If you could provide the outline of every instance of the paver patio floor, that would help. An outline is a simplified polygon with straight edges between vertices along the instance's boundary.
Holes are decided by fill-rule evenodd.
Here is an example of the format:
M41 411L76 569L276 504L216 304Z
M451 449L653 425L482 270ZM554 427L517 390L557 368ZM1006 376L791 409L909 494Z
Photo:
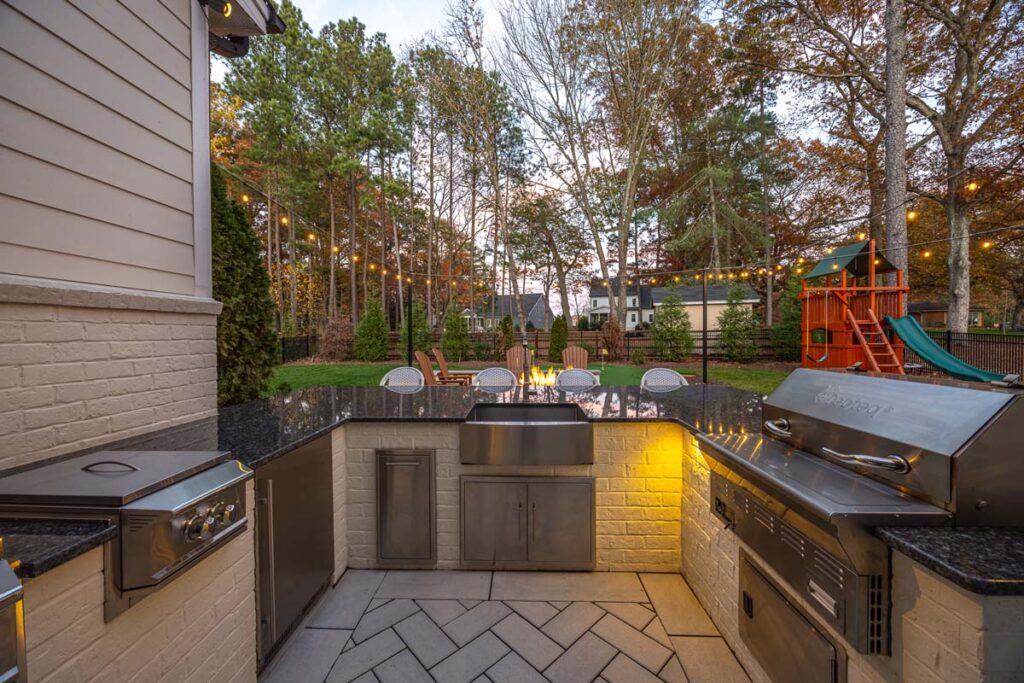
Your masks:
M680 575L676 574L350 570L321 600L260 677L262 683L348 682L369 683L414 682L463 683L550 682L555 683L637 683L645 681L704 683L746 683L749 679Z

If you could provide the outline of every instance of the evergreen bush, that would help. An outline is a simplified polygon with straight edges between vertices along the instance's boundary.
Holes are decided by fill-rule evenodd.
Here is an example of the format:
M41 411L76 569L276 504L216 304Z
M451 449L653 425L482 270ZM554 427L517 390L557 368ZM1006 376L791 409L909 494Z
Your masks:
M568 344L568 326L564 316L560 315L555 318L551 327L548 355L548 359L553 362L562 363L562 354Z
M719 347L726 359L735 362L748 362L756 358L758 351L757 339L758 321L752 309L747 305L741 303L745 294L745 290L742 286L731 287L727 295L727 306L718 317L718 325L720 334Z
M498 328L498 348L495 349L495 353L498 360L503 360L505 356L506 351L516 343L515 336L515 331L513 321L511 315L506 315L500 320Z
M348 317L343 315L336 315L327 322L320 337L318 357L325 360L334 361L346 361L352 358L353 352L354 330Z
M801 357L802 342L801 335L802 309L799 294L802 290L802 279L791 273L788 281L779 303L779 321L770 328L770 339L773 350L781 360L799 361Z
M212 296L224 305L217 322L217 354L218 404L223 406L258 398L265 389L273 367L276 363L278 338L274 328L274 305L270 295L270 279L264 267L259 240L251 230L242 207L228 197L222 172L215 166L211 166L212 288Z
M420 351L424 353L429 353L432 343L431 333L427 321L425 308L420 302L415 301L412 308L413 346L414 351ZM400 333L399 350L400 354L404 359L408 346L408 319L402 327Z
M442 335L441 348L447 360L461 361L469 357L471 349L468 321L459 312L457 305L446 318Z
M387 359L389 342L389 333L388 326L379 302L369 302L356 330L353 346L353 354L357 359L365 361L380 361Z
M654 354L661 360L679 362L694 351L694 341L691 331L691 324L688 312L680 299L674 296L668 296L658 308L651 328L652 344Z

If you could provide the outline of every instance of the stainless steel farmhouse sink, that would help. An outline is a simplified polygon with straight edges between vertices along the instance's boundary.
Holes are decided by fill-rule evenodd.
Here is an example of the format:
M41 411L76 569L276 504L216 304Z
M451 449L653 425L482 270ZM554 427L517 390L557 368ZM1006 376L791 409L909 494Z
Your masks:
M545 466L559 465L588 464L593 463L593 432L591 423L579 406L570 403L552 404L482 404L473 407L460 427L460 459L463 464Z

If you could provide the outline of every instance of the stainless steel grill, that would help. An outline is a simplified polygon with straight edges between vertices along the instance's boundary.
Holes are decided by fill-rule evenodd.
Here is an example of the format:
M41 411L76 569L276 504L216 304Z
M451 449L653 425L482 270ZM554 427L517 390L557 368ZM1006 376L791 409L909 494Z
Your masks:
M890 562L888 548L873 535L874 527L915 525L1024 526L1024 507L1015 502L1024 472L1024 458L1018 458L1020 426L1024 420L1024 395L1010 390L962 383L798 369L763 404L763 434L698 436L702 450L711 457L711 502L714 512L812 607L814 611L861 652L880 655L889 653L889 588Z
M105 451L67 459L0 478L0 517L81 518L105 520L119 527L119 534L105 550L105 616L108 621L165 583L184 569L244 529L247 525L245 483L253 472L224 452Z

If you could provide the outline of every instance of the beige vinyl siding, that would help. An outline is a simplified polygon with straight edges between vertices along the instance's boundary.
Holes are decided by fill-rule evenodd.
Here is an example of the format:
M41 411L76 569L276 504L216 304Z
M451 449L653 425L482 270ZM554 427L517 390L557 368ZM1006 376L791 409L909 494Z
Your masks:
M193 184L190 0L46 0L0 0L0 185L0 273L188 295L195 295L195 243Z

